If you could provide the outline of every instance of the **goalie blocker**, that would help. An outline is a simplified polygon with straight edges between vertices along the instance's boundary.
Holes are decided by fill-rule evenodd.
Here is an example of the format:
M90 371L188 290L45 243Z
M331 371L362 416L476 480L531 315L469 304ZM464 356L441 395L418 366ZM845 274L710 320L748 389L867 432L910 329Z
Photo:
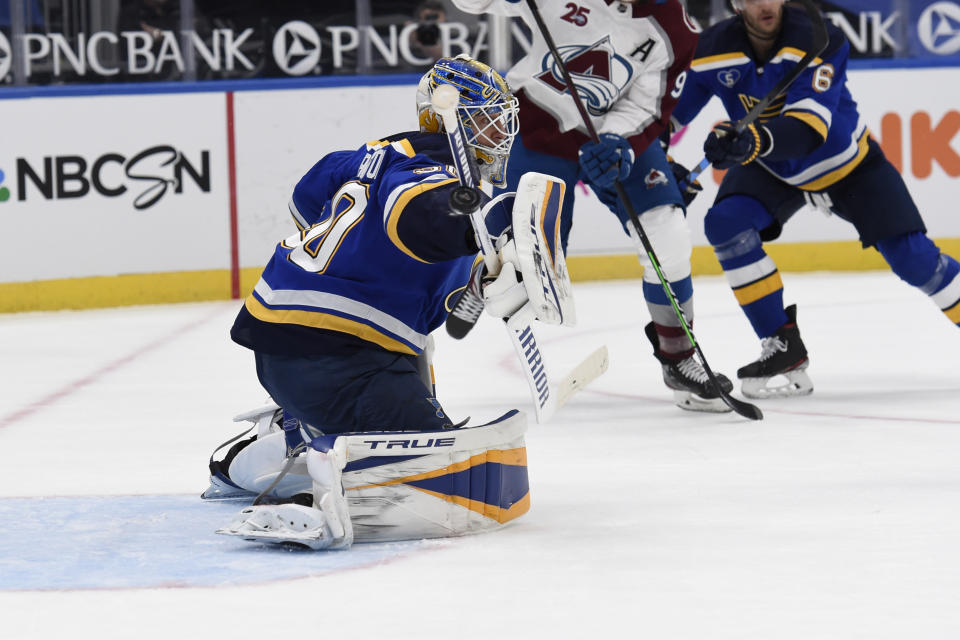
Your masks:
M252 541L295 544L315 549L343 549L356 542L375 542L457 536L497 529L529 510L529 493L524 435L527 426L525 414L513 410L487 425L431 432L370 432L313 438L304 453L288 459L284 432L273 418L277 405L268 405L262 410L243 416L259 426L258 435L233 448L219 466L221 477L211 476L211 488L202 494L204 498L243 497L250 499L266 489L271 500L282 504L255 504L242 510L230 524L216 532ZM216 490L226 482L232 487L230 491Z

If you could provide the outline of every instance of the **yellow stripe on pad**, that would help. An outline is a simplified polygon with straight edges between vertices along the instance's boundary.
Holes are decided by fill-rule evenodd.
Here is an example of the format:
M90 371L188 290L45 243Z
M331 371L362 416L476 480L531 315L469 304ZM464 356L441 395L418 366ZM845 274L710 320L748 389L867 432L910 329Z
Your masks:
M423 473L399 478L384 482L352 487L347 491L358 491L372 488L404 484L442 500L453 503L502 523L512 520L528 511L530 505L529 492L520 500L507 509L496 505L455 495L445 494L413 485L411 483L457 473L487 463L492 463L515 466L527 466L526 447L521 447L516 449L492 450L472 456L466 460Z

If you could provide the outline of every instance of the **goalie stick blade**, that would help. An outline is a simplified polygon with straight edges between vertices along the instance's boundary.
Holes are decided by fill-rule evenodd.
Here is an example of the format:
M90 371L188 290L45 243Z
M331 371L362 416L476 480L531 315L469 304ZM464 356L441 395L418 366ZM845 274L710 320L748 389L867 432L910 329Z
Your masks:
M609 354L606 345L599 348L573 369L559 385L557 391L555 410L560 408L576 393L586 387L594 380L607 371L609 364Z

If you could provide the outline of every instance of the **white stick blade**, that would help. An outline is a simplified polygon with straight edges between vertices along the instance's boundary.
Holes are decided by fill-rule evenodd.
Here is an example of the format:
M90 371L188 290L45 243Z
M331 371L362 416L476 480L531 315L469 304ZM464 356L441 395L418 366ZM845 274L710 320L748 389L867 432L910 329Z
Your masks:
M556 398L556 409L562 407L570 398L574 394L587 386L607 370L609 363L608 348L604 345L595 351L569 373L565 379L558 386Z

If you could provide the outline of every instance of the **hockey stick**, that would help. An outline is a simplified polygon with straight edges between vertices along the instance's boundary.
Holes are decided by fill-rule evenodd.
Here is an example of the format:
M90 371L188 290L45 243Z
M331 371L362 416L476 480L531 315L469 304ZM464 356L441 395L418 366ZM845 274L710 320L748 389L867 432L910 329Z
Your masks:
M724 402L739 414L749 419L760 420L764 416L757 406L734 398L722 388L716 376L709 366L701 348L694 336L690 325L678 303L670 285L663 273L651 243L643 229L638 216L632 205L624 187L618 180L614 184L621 204L627 212L631 222L670 302L686 334L699 358L705 372ZM592 141L599 142L598 134L585 108L569 73L536 4L536 0L527 0L527 4L548 47L563 77L564 82L575 103L582 120Z
M762 98L753 107L744 117L735 124L735 130L737 134L741 133L751 124L768 108L770 104L780 96L826 48L829 43L829 35L822 15L817 7L809 0L791 0L800 3L809 16L813 26L812 38L809 49L791 71L786 75ZM680 186L681 193L691 184L709 167L710 162L704 157L699 164L691 170Z
M570 398L574 394L588 385L607 370L609 363L609 356L607 346L602 346L575 367L557 387L557 392L554 410L559 410Z
M552 396L546 368L532 326L535 316L529 301L509 318L504 320L507 331L519 359L533 399L538 424L544 422L577 391L605 371L607 367L606 347L602 347L574 369L562 382L557 397ZM442 118L461 185L451 193L450 205L457 213L468 215L478 240L485 265L489 274L496 275L500 269L500 264L481 210L481 200L478 189L479 181L476 168L472 163L466 147L464 130L456 112L459 101L459 92L452 85L441 85L435 89L431 100L434 111Z

